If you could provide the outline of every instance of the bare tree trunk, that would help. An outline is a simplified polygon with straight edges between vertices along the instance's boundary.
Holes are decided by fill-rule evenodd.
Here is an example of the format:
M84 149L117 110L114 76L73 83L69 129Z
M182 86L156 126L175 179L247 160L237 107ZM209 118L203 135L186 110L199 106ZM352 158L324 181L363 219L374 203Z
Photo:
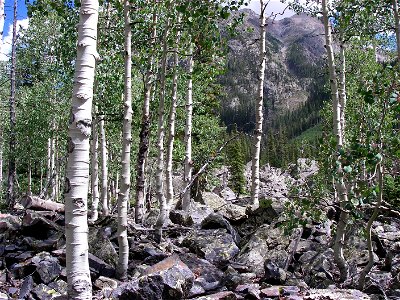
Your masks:
M331 90L333 107L333 120L334 134L336 138L337 148L337 154L343 146L343 133L341 125L341 119L344 118L344 110L341 106L339 95L338 84L336 73L336 69L332 45L331 28L329 21L328 9L327 4L327 0L322 0L322 11L325 34L325 38L327 53ZM336 189L338 194L340 211L340 215L337 227L335 241L333 248L334 250L334 260L340 271L340 280L345 281L348 277L348 266L343 254L343 248L345 240L345 235L349 214L346 209L346 204L348 201L347 188L343 178L343 171L340 166L337 172L339 177L335 182ZM341 157L337 157L339 161Z
M397 50L397 58L400 65L400 22L398 4L398 0L392 0L393 5L393 9L395 21L396 40Z
M364 268L360 274L358 285L358 289L363 290L364 288L366 277L372 268L374 264L374 254L371 235L372 231L372 226L379 213L379 211L383 201L383 167L381 161L377 167L378 182L379 190L378 198L373 213L368 222L366 228L366 234L367 242L369 257L368 264Z
M3 182L3 131L1 126L0 131L0 200L2 200ZM1 115L1 111L0 113Z
M127 236L127 219L128 203L130 194L131 178L130 170L131 134L132 111L131 102L132 94L131 86L132 84L131 79L132 75L131 58L132 53L131 44L132 35L130 21L130 4L129 0L124 0L125 42L125 80L124 103L124 112L123 135L121 162L122 162L121 183L120 192L118 198L118 232L119 254L117 269L117 278L123 280L127 279L129 248Z
M3 41L4 21L5 19L4 7L5 5L5 0L0 0L0 52L2 51Z
M56 196L56 182L55 178L57 174L56 175L55 164L55 137L52 137L51 140L51 168L50 166L51 174L51 178L50 176L51 184L51 194L50 198L53 200L55 200ZM54 126L52 126L53 132L54 130Z
M175 128L176 112L177 104L178 82L178 69L179 58L178 54L180 37L180 31L178 31L176 35L174 54L174 58L172 67L173 71L172 88L172 95L171 99L169 119L168 123L169 127L167 145L166 164L167 162L166 171L166 177L167 193L166 197L167 209L167 214L168 216L173 199L174 195L173 186L173 153L175 133ZM177 18L177 24L181 23L180 22L180 17Z
M256 123L254 133L254 143L252 165L252 174L251 197L252 203L254 207L258 207L259 203L259 193L260 187L259 174L260 154L261 142L263 126L263 109L264 87L265 68L266 62L266 25L265 7L264 0L260 0L261 13L260 16L260 57L258 91L258 99L256 109Z
M27 194L28 196L32 196L32 173L31 160L29 160L28 165L28 183Z
M101 189L100 200L102 204L102 215L104 216L108 216L109 214L108 195L108 163L107 159L108 159L107 153L106 138L104 115L100 116L99 115L100 122L99 122L101 141L100 150L101 148L101 161L102 165L101 172Z
M92 125L92 133L93 135L91 149L91 166L92 170L91 175L91 180L92 202L91 216L90 221L92 222L96 221L98 218L99 191L98 185L99 181L98 170L98 128L97 124L98 120L96 116L97 111L94 106L94 119Z
M0 200L2 200L3 182L3 142L4 144L3 136L4 132L3 131L3 125L1 125L0 130ZM2 43L4 24L5 15L4 12L4 0L0 0L0 53L2 49ZM2 115L3 112L1 108L0 113L0 117L4 117Z
M345 45L343 39L342 32L340 32L340 43L339 64L340 62L339 71L339 80L338 91L340 107L340 121L341 129L343 136L343 142L344 144L345 120L345 109L347 100L346 91L346 68L345 49Z
M164 160L164 144L165 128L164 124L165 104L166 74L166 70L168 49L168 39L170 27L170 20L168 19L164 29L163 40L163 45L161 66L160 75L160 95L158 113L158 121L157 144L157 149L158 155L157 159L156 176L156 194L159 205L160 212L159 216L155 225L156 233L158 239L162 239L162 228L167 219L167 205L166 200L163 189Z
M92 299L92 289L88 259L88 238L87 207L89 168L89 138L91 133L93 88L96 60L98 56L96 48L98 15L99 4L97 0L82 0L81 4L78 28L77 57L75 64L75 74L70 123L68 134L68 154L65 184L65 217L66 249L66 263L69 299Z
M193 169L192 154L192 130L193 108L193 82L192 78L194 65L193 52L193 44L190 38L189 59L188 63L189 67L188 74L189 76L187 86L186 104L185 108L186 112L185 137L185 149L184 172L184 182L186 187L190 183L192 176ZM189 213L191 201L190 188L183 194L182 203L182 209Z
M145 210L145 171L146 159L149 147L150 131L150 107L151 93L154 77L153 72L154 58L154 54L150 52L148 60L148 67L144 81L144 99L142 111L142 120L141 129L139 137L140 138L139 147L137 158L136 171L136 193L135 216L136 223L142 223ZM150 49L154 49L156 41L157 15L155 8L154 7L152 26L151 44Z
M13 22L12 50L11 67L10 77L11 83L11 89L9 101L10 113L10 123L9 154L9 160L8 181L7 188L6 201L9 207L13 209L15 202L15 192L14 187L16 175L16 163L15 159L16 145L16 111L15 113L16 107L16 53L17 17L17 0L14 0L14 4L13 11L14 15Z

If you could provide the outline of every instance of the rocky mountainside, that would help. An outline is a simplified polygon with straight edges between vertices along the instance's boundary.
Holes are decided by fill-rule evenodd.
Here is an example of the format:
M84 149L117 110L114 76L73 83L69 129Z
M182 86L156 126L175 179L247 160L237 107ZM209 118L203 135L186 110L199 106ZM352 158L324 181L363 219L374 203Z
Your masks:
M266 123L270 122L279 115L298 109L306 102L312 100L310 96L315 88L317 79L321 77L323 71L321 67L325 51L324 47L323 26L318 19L302 14L275 21L270 20L267 29L267 61L265 81L265 107ZM259 38L259 16L251 10L247 9L240 11L244 15L242 24L238 29L238 34L229 40L228 66L226 74L220 79L225 88L226 94L222 100L221 111L222 118L226 125L235 124L241 129L248 131L254 127L254 110L257 93L257 86L259 58L259 47L257 42Z

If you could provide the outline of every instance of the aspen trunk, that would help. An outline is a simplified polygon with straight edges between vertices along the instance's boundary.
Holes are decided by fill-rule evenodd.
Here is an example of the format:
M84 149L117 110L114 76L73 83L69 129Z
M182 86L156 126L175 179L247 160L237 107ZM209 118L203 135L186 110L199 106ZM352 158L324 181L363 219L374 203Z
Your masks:
M188 72L189 78L188 77L187 87L186 104L185 108L186 112L185 137L185 149L184 172L184 182L186 187L190 183L192 176L193 169L192 154L192 128L193 106L193 82L192 78L194 65L193 52L193 45L191 42L189 53L189 63L188 61L189 68ZM182 208L185 212L189 212L191 203L190 192L191 189L189 187L183 195L182 202Z
M340 35L340 49L339 58L340 62L339 75L339 85L338 89L340 108L340 121L341 129L343 136L343 142L344 144L345 120L345 114L344 112L346 105L347 98L346 93L346 67L345 50L345 46L343 41L342 32Z
M91 166L92 170L91 175L91 181L92 201L91 216L90 221L93 222L97 220L98 218L99 191L98 186L99 177L98 174L98 135L97 124L98 120L96 117L96 108L94 108L94 112L95 116L92 125L92 133L93 135L91 149Z
M50 181L52 177L51 159L51 138L48 138L47 153L47 165L46 182L47 186L49 186ZM45 197L48 198L47 191Z
M51 174L51 185L50 183L51 190L51 194L50 198L53 200L55 200L56 196L56 182L55 177L57 176L55 168L55 139L53 136L51 139L51 168L50 166ZM54 126L53 129L54 131Z
M29 159L28 166L28 181L27 194L28 196L32 196L32 171L31 162Z
M343 133L341 125L341 119L344 118L344 106L342 109L339 95L338 84L333 50L332 46L331 27L329 21L327 2L327 0L322 0L322 11L325 34L325 38L327 53L330 82L333 110L333 128L336 139L337 147L337 154L343 146ZM338 267L340 272L340 280L345 281L348 277L348 266L343 253L343 248L345 240L345 235L349 214L346 210L346 204L348 201L347 188L343 178L343 172L340 166L338 170L339 177L335 182L335 184L338 195L340 211L340 215L337 227L335 240L333 248L334 250L334 260ZM337 157L338 161L341 157Z
M400 62L400 22L398 4L398 0L392 0L393 5L393 9L395 21L396 42L397 48L397 57L399 64Z
M11 86L10 96L9 100L10 116L10 120L9 155L8 153L9 158L8 181L7 188L6 201L10 209L14 207L15 201L15 194L14 187L16 175L16 163L15 159L16 143L16 98L16 53L17 21L17 0L14 0L13 14L13 26L12 47L11 70L10 74Z
M263 124L263 113L264 79L265 75L266 55L266 26L265 5L263 0L260 0L261 13L260 16L260 58L258 90L258 99L256 107L256 123L254 133L254 143L252 165L252 174L251 197L252 203L254 207L258 207L259 203L259 193L260 187L259 172L261 140L262 136Z
M132 74L131 59L131 43L132 35L130 21L130 4L129 0L124 0L125 44L125 76L124 107L123 140L121 160L122 164L121 178L120 191L118 197L118 232L119 254L117 269L117 278L123 280L127 279L129 248L127 236L127 218L128 204L130 193L131 180L130 167L131 135L132 110L131 103L131 78Z
M108 156L106 142L106 137L105 126L104 115L100 116L99 117L100 120L99 125L101 139L101 143L100 147L101 151L101 161L102 165L101 172L101 191L100 200L102 204L102 215L104 216L108 216L109 214L108 195L108 160L107 162Z
M4 8L5 4L5 0L0 0L0 52L2 51L3 39L4 22L5 18Z
M148 60L148 67L144 81L144 99L142 111L142 118L141 129L139 137L140 138L139 147L137 158L136 171L136 193L135 216L136 223L142 223L145 210L145 173L146 159L149 147L150 131L150 107L151 93L154 75L153 77L154 54L150 52ZM157 14L155 10L153 13L151 43L151 50L155 47L157 31L156 32L157 18Z
M91 131L93 88L96 60L98 56L96 49L98 13L99 4L97 0L82 0L81 4L78 28L77 57L75 64L75 73L70 122L68 133L68 154L65 184L65 205L66 263L69 299L92 299L92 289L88 259L88 235L87 212L87 202L89 178L89 139Z
M178 81L178 69L177 71L179 60L178 52L180 37L180 31L178 31L176 36L174 54L174 58L172 67L173 69L172 90L169 119L168 123L169 127L167 145L166 164L167 162L166 172L166 176L167 194L166 196L167 210L166 214L168 215L173 199L174 195L173 184L173 153L175 133L175 127L176 113L177 103ZM177 24L181 23L179 16L177 19Z
M0 200L2 200L2 196L3 180L3 131L1 127L0 130ZM0 113L1 115L1 111Z
M377 167L378 184L379 188L378 198L373 213L368 222L366 228L366 234L367 242L369 257L368 263L361 272L360 275L358 285L358 289L363 290L364 288L366 277L372 268L374 264L374 252L372 242L372 227L373 223L376 219L378 217L379 211L383 201L383 167L381 161Z
M164 105L165 100L166 78L166 69L167 61L169 28L170 24L168 19L166 26L164 30L163 39L163 45L160 75L160 95L158 113L158 121L157 144L157 151L158 153L156 171L156 194L159 205L160 213L158 217L157 221L155 225L156 234L160 240L162 236L162 228L167 219L167 212L168 210L166 200L163 189L164 161L164 138L165 134L164 119L165 109Z

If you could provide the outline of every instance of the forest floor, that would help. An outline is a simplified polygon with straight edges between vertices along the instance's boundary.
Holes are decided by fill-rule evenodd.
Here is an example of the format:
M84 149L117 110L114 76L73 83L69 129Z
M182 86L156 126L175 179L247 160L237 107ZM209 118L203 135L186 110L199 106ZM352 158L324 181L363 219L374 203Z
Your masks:
M212 192L203 192L202 203L195 203L190 214L174 209L170 215L171 222L163 231L163 241L156 243L152 227L159 212L155 209L149 212L142 226L129 221L129 281L121 282L115 279L115 269L118 249L116 216L101 218L95 224L90 226L89 239L89 261L93 285L94 299L253 299L285 299L290 300L305 299L336 300L347 299L400 299L400 220L390 216L382 216L374 223L373 232L375 264L368 278L364 291L355 290L360 272L368 261L368 253L365 239L354 224L349 230L344 252L350 267L350 279L344 283L338 283L339 273L333 261L331 224L336 220L313 223L294 230L289 235L284 232L282 211L287 200L290 181L303 180L315 172L315 167L309 166L296 173L268 167L262 168L261 185L262 193L268 200L255 210L249 209L249 197L237 199L229 188L218 187ZM0 299L66 299L64 217L62 213L21 209L9 214L0 214Z

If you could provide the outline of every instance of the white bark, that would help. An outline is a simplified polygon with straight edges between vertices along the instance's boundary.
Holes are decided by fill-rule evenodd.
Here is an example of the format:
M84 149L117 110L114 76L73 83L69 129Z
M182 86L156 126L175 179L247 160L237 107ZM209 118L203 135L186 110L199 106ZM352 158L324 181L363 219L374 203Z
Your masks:
M3 44L3 35L4 25L5 15L4 10L5 0L0 0L0 52L1 52Z
M16 145L16 83L16 51L17 29L17 0L14 0L13 9L13 24L12 47L12 51L10 77L11 85L9 103L10 112L9 145L9 150L8 154L9 160L8 176L7 185L6 201L9 207L9 208L13 208L15 203L15 192L14 188L16 177L16 161L15 157Z
M165 100L166 78L166 73L167 57L168 49L169 23L170 20L167 20L166 26L164 30L163 39L163 45L160 75L160 95L158 113L158 120L157 143L157 151L158 153L156 171L156 194L159 205L160 213L155 226L157 235L161 240L162 232L162 228L167 219L167 212L168 210L166 200L163 189L164 161L164 143L165 129L164 122L165 106L164 102Z
M98 120L96 117L96 109L94 109L95 117L92 124L92 133L93 135L91 147L91 188L92 194L91 217L90 221L93 222L97 220L98 218L99 190L99 186L98 188L99 183L98 168L98 128L97 124Z
M343 137L343 141L342 141L344 144L345 120L345 109L347 100L346 91L346 66L345 51L345 47L342 36L340 36L340 49L339 58L340 62L339 75L339 83L338 92L339 96L340 112L340 124Z
M259 193L260 187L259 172L261 140L262 136L263 124L263 113L264 79L265 75L266 55L266 27L265 4L263 0L260 0L261 13L260 16L260 58L258 90L258 100L256 106L256 121L254 133L253 158L252 159L252 174L251 197L252 203L254 207L258 207L259 203Z
M167 146L166 163L167 161L166 173L166 177L167 193L166 197L167 209L167 214L168 216L173 199L174 195L173 184L173 153L175 133L175 128L176 112L177 104L178 82L178 69L177 71L179 60L178 52L180 37L180 31L178 31L176 36L173 63L172 67L173 69L172 90L169 119L169 126ZM179 16L177 19L177 24L181 23Z
M95 62L98 55L96 49L98 10L99 5L97 0L82 0L81 4L78 28L77 58L75 64L75 73L70 122L68 134L68 154L65 185L65 205L66 263L69 299L92 299L92 289L88 259L88 236L87 213L87 202L89 178L89 140L91 129L91 114L95 68Z
M0 200L1 198L2 193L3 179L3 132L1 127L0 130Z
M194 65L193 52L193 45L191 42L189 50L189 59L188 63L189 67L188 73L189 79L188 77L187 87L186 104L185 108L186 112L185 137L185 149L184 172L184 182L186 187L190 183L192 176L193 169L192 154L192 130L193 108L193 82L192 78ZM182 210L189 212L190 208L190 188L183 194L182 203Z
M50 157L51 163L50 171L51 177L51 188L52 190L50 198L53 200L55 200L56 196L56 183L55 178L56 174L55 165L55 139L53 136L51 139L51 159ZM53 126L53 130L54 132L54 128ZM54 177L53 175L54 173Z
M32 195L32 173L31 160L29 160L28 165L28 182L27 195L30 196Z
M332 44L331 28L329 18L327 0L322 0L322 11L325 34L325 38L328 62L333 112L333 120L334 134L336 138L337 148L337 153L343 146L343 135L341 119L344 118L344 107L342 108L339 96L338 82L336 73L336 69ZM341 210L336 232L335 242L333 247L334 249L334 259L339 269L341 281L345 281L348 277L348 266L344 257L343 250L345 239L345 234L349 215L346 209L346 204L348 201L347 188L343 178L343 172L340 167L338 171L339 178L336 179L335 184L336 190L338 194L340 211Z
M106 142L106 135L105 128L104 115L100 116L99 117L100 120L99 125L101 141L100 150L101 148L101 162L102 166L101 171L101 189L100 200L102 204L102 215L105 216L109 216L108 195L108 156Z
M139 145L136 168L136 192L135 215L135 219L137 223L142 223L145 210L145 186L146 182L145 178L146 164L148 153L150 138L150 106L151 94L154 77L153 73L154 57L154 53L150 52L148 59L148 67L144 81L144 99L142 111L142 120ZM152 26L151 44L150 48L155 50L157 33L157 13L154 7Z
M393 9L395 21L396 40L397 50L397 58L400 65L400 22L398 4L398 0L392 0L393 4Z
M124 107L123 140L121 160L122 164L121 178L120 191L118 195L118 232L119 254L117 269L117 278L124 280L127 278L127 274L129 250L127 235L127 210L130 193L131 180L130 167L131 135L132 110L131 103L131 83L132 70L131 63L131 43L132 35L130 21L130 4L129 0L124 0L125 44L125 74Z
M47 167L46 172L47 170L46 177L46 184L49 185L49 183L52 177L51 160L51 138L48 138L47 153ZM46 199L48 195L46 193Z

